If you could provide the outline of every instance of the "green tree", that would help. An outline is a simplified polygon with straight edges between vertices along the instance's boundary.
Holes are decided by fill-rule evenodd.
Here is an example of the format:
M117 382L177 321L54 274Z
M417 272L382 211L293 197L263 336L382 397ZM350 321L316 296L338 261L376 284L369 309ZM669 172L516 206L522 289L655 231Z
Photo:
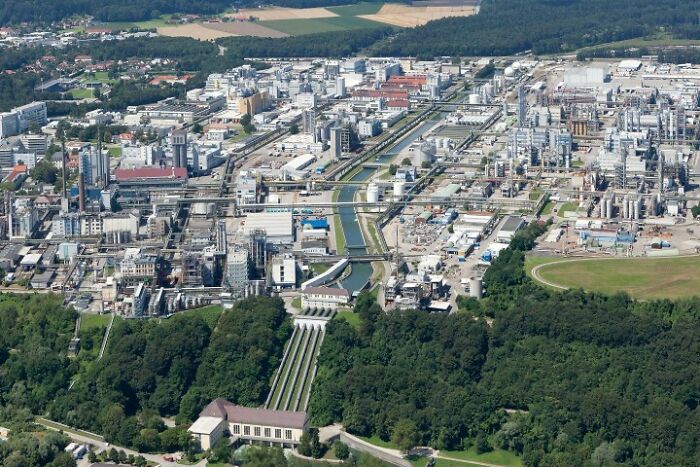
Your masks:
M334 454L338 459L343 460L347 459L349 457L350 453L348 446L340 441L336 441L334 444Z
M389 165L389 169L388 170L389 174L393 176L396 175L397 171L397 166L393 163Z
M411 166L412 164L412 162L410 158L406 157L401 161L401 165L404 166Z
M56 183L58 174L58 170L51 162L46 160L42 160L42 161L36 164L34 168L29 172L32 178L43 183L50 184Z
M420 436L415 423L409 419L401 419L396 422L392 431L392 442L398 446L400 450L406 452L417 445L420 439Z
M210 461L216 463L226 463L230 462L231 458L231 448L229 444L229 438L221 437L215 444L212 449Z

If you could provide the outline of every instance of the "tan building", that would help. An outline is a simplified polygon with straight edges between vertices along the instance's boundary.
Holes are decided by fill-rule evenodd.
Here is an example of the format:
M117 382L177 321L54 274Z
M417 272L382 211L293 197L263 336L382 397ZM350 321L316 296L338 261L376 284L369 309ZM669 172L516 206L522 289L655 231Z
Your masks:
M256 92L256 93L246 97L241 97L238 102L238 110L241 115L247 114L253 116L263 111L269 104L268 92L264 91L262 92Z
M292 447L297 445L308 424L308 417L306 412L296 412L272 410L239 406L218 397L203 409L198 419L188 430L203 450L214 444L223 434L225 429L229 432L234 442L239 441L249 443L256 442L285 447Z

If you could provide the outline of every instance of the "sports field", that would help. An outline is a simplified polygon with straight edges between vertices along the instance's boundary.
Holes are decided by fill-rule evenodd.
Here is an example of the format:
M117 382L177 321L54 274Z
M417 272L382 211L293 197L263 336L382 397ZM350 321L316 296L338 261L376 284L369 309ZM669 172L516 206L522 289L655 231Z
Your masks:
M612 294L623 291L638 299L679 298L700 295L700 256L686 256L684 257L661 258L561 259L552 259L552 263L542 258L528 258L526 266L533 278L547 285L558 288L579 288L608 294Z

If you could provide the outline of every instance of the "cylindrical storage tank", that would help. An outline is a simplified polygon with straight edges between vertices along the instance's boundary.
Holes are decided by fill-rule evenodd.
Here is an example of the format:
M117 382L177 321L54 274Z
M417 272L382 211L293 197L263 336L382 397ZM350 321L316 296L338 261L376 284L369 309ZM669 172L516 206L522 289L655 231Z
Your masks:
M481 103L481 98L479 94L473 93L469 95L469 104L476 105L482 104Z
M367 188L367 202L370 203L377 203L378 201L378 187L375 183L370 183Z
M635 199L630 198L628 202L629 219L632 219L634 216Z
M606 218L611 219L612 219L613 215L613 203L611 199L608 199L606 205L607 203L606 210Z
M482 282L481 278L471 277L470 280L470 296L477 299L481 299L483 295L483 291Z
M417 166L420 167L422 166L424 162L431 163L436 152L436 146L434 142L426 141L419 146L418 155Z
M635 201L634 206L634 219L639 220L641 216L641 198L637 198Z
M623 219L629 219L629 197L625 196L623 199L622 204Z
M656 196L651 196L649 200L648 207L648 211L647 215L650 216L656 216L657 214L657 200Z
M489 83L486 83L483 88L486 95L490 97L493 97L494 93L493 85Z
M393 184L393 193L394 197L399 198L404 196L405 190L405 182L399 181L398 181Z

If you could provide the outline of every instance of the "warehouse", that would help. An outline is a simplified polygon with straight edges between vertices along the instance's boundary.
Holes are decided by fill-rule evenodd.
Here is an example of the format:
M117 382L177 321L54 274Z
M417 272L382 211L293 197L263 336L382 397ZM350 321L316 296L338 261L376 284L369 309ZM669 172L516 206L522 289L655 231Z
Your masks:
M522 228L525 224L524 220L521 217L507 216L504 221L497 235L496 240L503 243L509 243L512 239L516 232Z
M243 229L245 236L257 230L262 230L266 232L268 242L274 244L289 244L294 242L294 233L292 215L291 211L284 211L280 212L272 212L250 213L247 215Z

